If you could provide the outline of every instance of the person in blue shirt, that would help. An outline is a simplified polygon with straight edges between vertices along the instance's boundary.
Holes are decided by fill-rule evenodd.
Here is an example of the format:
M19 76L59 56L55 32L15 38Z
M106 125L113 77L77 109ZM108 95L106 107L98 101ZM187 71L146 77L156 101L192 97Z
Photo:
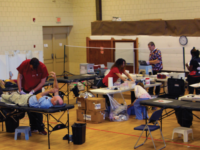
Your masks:
M38 93L37 95L33 95L29 94L21 95L21 94L17 92L13 93L10 95L2 94L2 100L0 101L7 103L18 104L20 106L27 106L37 108L43 108L47 109L55 105L61 105L63 104L63 100L62 99L59 95L59 90L56 76L55 72L51 72L50 74L54 79L54 81L53 88L44 92ZM51 93L54 93L54 95L53 97L45 96Z

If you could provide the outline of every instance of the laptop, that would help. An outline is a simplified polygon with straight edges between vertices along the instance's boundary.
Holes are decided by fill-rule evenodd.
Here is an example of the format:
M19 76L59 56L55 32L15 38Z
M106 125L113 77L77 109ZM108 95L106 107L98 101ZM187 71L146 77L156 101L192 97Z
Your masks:
M138 61L140 65L145 66L149 65L145 62L147 61L142 60L140 60Z

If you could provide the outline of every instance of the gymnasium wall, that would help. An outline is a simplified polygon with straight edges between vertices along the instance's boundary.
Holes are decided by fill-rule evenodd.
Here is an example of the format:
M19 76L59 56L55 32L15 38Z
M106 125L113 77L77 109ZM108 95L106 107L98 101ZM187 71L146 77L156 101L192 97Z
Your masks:
M175 20L200 18L199 14L200 12L199 5L200 7L200 1L198 0L122 0L102 0L102 12L103 20L112 20L112 17L119 17L124 21L132 21L150 19Z
M56 0L54 2L51 0L0 0L0 51L1 53L8 50L38 50L43 51L43 45L42 26L52 26L69 25L73 25L73 14L72 10L73 6L72 1ZM56 17L61 17L61 23L56 23ZM35 18L35 22L33 22L33 18ZM35 49L33 45L36 45Z
M73 0L73 28L70 34L69 44L71 45L82 46L86 46L86 37L89 37L91 34L91 22L95 21L96 19L96 11L95 0ZM85 63L87 62L86 55L86 49L84 48L72 48L69 52L69 64L70 72L76 74L80 74L80 63Z
M95 0L0 0L0 54L1 54L8 50L32 50L43 51L43 47L42 26L59 26L74 25L68 39L69 44L73 45L86 46L86 37L91 36L91 22L96 21ZM121 17L122 21L130 21L148 19L161 19L165 20L176 19L189 19L200 18L199 11L200 1L196 0L148 0L102 0L102 16L103 20L112 20L112 16ZM79 72L79 63L83 63L86 62L86 50L74 50L70 52L69 58L70 72L78 74ZM56 17L61 17L61 24L56 23ZM33 18L36 18L36 22L33 24ZM33 45L37 45L34 49Z

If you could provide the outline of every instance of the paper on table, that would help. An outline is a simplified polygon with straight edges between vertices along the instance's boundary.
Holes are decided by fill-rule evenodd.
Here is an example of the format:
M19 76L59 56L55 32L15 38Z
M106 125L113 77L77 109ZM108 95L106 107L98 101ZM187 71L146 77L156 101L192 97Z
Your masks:
M195 83L197 84L192 84L188 86L195 87L200 87L200 83Z
M192 97L190 98L196 99L200 99L200 95L195 95Z
M173 101L163 100L159 99L161 100L156 100L153 102L164 103L171 103Z

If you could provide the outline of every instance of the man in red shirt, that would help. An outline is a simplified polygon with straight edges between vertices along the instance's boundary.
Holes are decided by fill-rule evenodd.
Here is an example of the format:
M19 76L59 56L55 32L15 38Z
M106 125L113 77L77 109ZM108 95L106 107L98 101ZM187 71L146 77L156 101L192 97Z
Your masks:
M37 94L41 92L42 92L42 88L49 74L48 73L46 66L36 58L32 58L31 60L29 59L23 61L17 69L18 70L18 74L17 81L18 87L20 94L25 94L27 93L36 95ZM39 113L29 112L27 112L29 117L31 129L33 132L37 132L37 129L41 135L42 134L46 135L47 133L44 129L43 119L43 115ZM21 89L23 86L23 90Z

